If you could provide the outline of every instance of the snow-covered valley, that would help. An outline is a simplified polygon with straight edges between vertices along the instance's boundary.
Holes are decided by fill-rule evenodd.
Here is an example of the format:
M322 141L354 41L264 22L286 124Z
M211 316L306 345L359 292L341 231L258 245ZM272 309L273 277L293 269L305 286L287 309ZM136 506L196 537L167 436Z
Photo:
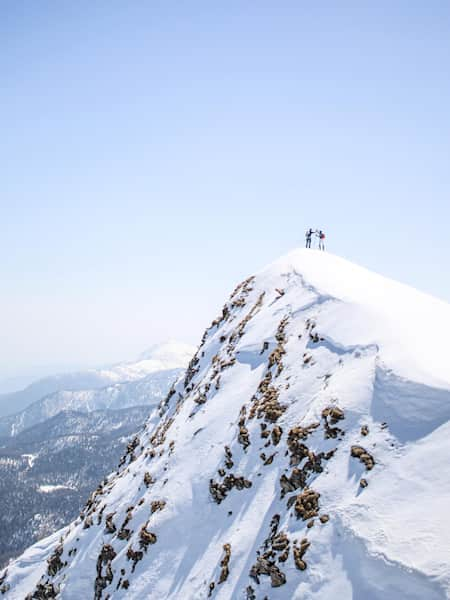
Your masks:
M450 305L323 252L295 250L239 285L205 334L187 370L128 446L118 467L93 492L79 518L65 528L29 548L0 575L0 589L7 599L42 598L190 599L407 600L442 600L450 597L450 519L447 508L450 498L450 375L448 345L450 338Z

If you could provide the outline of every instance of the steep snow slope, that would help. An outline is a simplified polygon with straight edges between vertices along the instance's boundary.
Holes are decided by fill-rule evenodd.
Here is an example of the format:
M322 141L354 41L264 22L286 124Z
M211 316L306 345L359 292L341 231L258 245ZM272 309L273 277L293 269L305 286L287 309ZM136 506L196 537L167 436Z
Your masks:
M67 528L28 549L0 578L0 587L8 599L60 597L69 600L86 597L139 599L264 598L339 600L434 600L450 598L450 518L446 509L450 496L449 452L450 382L446 344L450 337L450 306L335 257L313 251L295 251L239 285L215 322L211 325L185 375L127 449L119 468L92 494L80 518Z
M0 415L10 415L19 411L41 398L62 390L69 391L93 390L124 382L136 381L152 373L170 369L185 368L192 356L194 349L190 345L179 342L170 341L154 346L136 361L132 362L120 363L108 368L94 369L73 373L62 374L44 378L30 385L23 390L13 393L0 395Z

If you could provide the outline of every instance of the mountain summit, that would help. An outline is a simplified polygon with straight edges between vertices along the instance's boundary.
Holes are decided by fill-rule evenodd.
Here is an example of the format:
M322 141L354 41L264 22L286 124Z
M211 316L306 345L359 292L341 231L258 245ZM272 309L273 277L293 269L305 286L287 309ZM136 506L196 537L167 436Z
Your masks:
M450 374L447 348L450 338L450 306L411 288L386 279L332 255L311 250L296 250L240 284L206 332L187 370L127 448L117 470L95 489L78 519L60 532L32 546L0 576L0 588L7 599L77 598L178 599L215 599L434 600L450 598L450 568L448 503L450 496Z

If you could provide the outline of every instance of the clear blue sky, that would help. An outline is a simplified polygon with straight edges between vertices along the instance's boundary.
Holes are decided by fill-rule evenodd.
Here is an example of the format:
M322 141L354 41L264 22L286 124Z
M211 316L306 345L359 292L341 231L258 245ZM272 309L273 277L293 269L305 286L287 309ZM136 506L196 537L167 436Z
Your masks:
M0 376L28 372L33 366L98 364L132 356L154 342L172 336L197 343L203 331L237 281L303 241L304 231L309 225L326 229L329 250L449 301L450 217L450 3L446 1L277 2L233 0L225 2L22 1L6 0L0 4L1 169L0 188Z

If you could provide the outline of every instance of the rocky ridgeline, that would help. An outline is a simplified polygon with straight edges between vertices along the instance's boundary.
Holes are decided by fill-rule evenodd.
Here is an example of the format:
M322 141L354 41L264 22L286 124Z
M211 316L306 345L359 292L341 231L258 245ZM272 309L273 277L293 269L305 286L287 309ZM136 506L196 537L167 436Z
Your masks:
M270 340L261 340L260 359L265 366L253 397L244 398L236 417L234 435L224 447L223 459L216 472L210 474L209 489L203 490L220 509L229 512L224 502L230 494L247 494L255 484L255 471L240 470L242 456L254 457L259 466L258 477L264 469L277 469L276 510L271 517L266 537L253 556L246 593L249 600L257 598L258 586L267 579L274 588L286 585L289 576L299 578L308 567L308 557L313 542L306 534L313 528L325 527L333 518L333 511L322 505L321 496L314 488L315 480L325 471L342 444L350 458L358 459L369 472L376 465L373 456L361 445L344 446L346 416L337 398L329 398L317 420L308 420L298 411L296 424L289 410L291 400L287 395L292 377L301 377L302 370L318 367L315 350L325 340L317 331L316 319L304 318L301 334L297 329L290 330L292 319L289 308L285 306ZM91 495L76 522L63 532L60 542L49 558L46 573L26 600L56 598L65 580L65 574L78 550L83 531L92 527L101 528L103 541L96 558L96 573L92 591L95 600L113 597L116 590L129 590L133 585L133 578L143 560L147 570L152 557L157 555L161 535L158 531L158 514L167 509L170 499L156 496L153 490L157 479L151 462L177 454L177 440L168 438L183 406L189 406L189 419L194 419L199 410L206 410L220 389L223 374L234 367L239 360L238 345L248 326L267 303L274 304L284 297L284 290L273 290L272 296L267 292L253 294L254 278L248 278L238 286L218 317L205 332L200 347L190 363L183 379L174 386L159 407L160 420L156 427L145 427L128 445L115 474L104 480ZM118 482L129 472L136 478L138 495L135 504L111 511L107 496ZM222 555L218 557L216 574L205 586L205 595L212 597L228 579L234 565L230 541L223 540ZM297 340L298 374L286 369L285 360L291 340ZM4 595L9 591L8 574L5 570L0 579L0 590ZM317 377L322 379L322 389L327 390L331 374L318 370ZM208 343L215 336L219 340L218 350L210 357ZM158 472L164 486L171 474L168 466ZM369 436L368 426L362 426L361 437ZM139 459L139 470L131 470ZM361 488L367 485L367 480L361 480ZM283 420L289 412L289 420Z

